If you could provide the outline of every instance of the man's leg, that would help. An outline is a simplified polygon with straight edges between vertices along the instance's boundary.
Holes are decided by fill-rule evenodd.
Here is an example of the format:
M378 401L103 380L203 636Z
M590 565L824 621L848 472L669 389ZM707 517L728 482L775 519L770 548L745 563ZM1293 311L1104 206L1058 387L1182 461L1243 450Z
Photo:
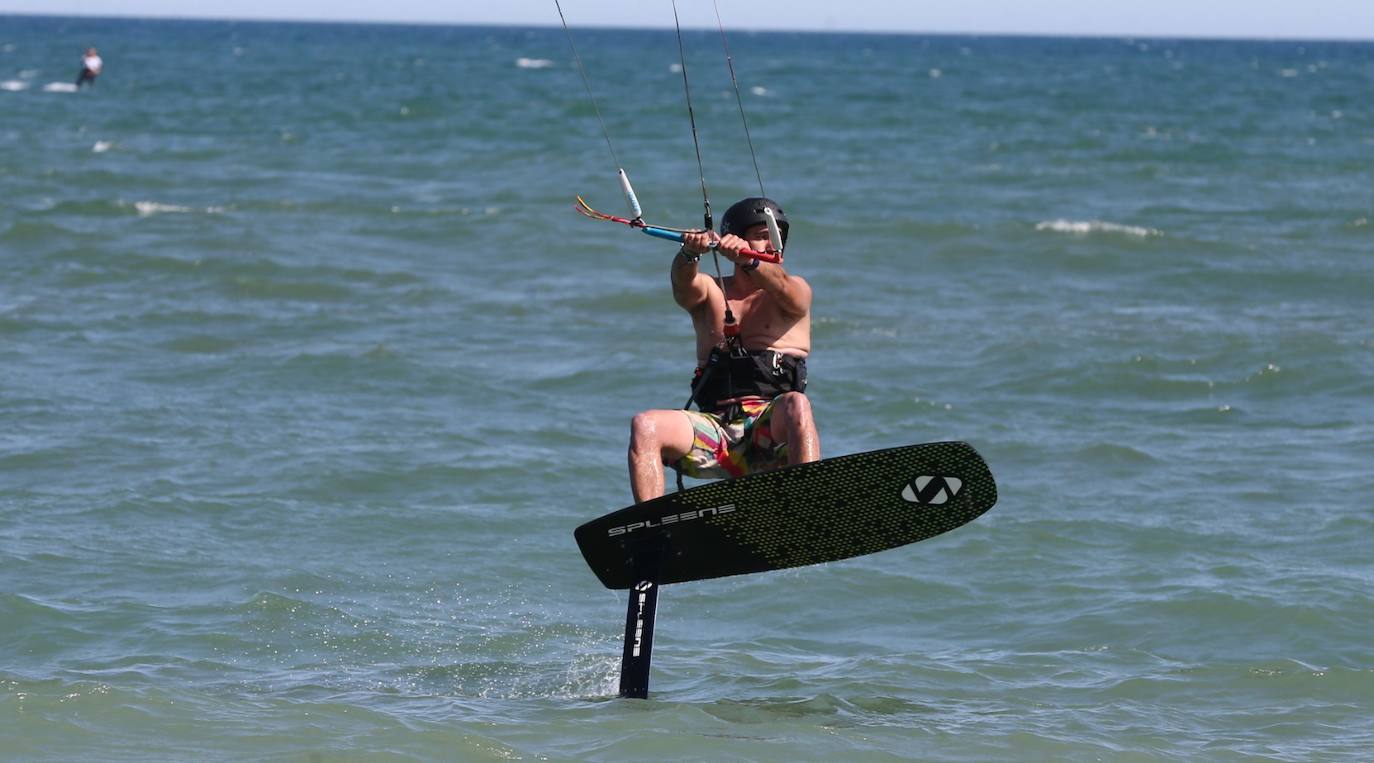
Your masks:
M787 392L774 400L770 429L777 443L786 443L789 465L812 462L820 459L819 437L815 425L809 400L802 392Z
M690 419L683 410L651 410L639 413L632 419L628 458L632 493L636 502L643 502L664 495L664 465L679 459L690 451L695 435Z

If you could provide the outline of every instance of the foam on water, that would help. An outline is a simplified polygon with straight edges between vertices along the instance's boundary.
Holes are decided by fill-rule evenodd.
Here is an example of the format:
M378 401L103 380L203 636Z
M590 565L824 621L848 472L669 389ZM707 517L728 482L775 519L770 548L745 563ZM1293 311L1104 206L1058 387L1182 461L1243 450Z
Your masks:
M207 214L220 214L225 211L225 207L213 206L198 209L186 206L176 205L150 201L137 201L132 205L140 217L148 217L154 215L167 213L180 214L203 212ZM99 151L108 150L108 144L106 149L96 149Z
M1060 219L1049 221L1043 221L1036 224L1035 229L1041 231L1049 231L1084 236L1098 233L1117 234L1142 238L1163 235L1161 231L1151 228L1126 225L1101 221L1078 221Z

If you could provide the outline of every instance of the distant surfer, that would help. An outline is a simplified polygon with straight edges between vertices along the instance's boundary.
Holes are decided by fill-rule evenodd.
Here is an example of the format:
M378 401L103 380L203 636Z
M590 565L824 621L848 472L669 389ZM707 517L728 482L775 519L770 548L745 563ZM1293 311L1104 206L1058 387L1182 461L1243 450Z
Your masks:
M103 67L103 62L96 48L92 47L86 50L82 60L82 69L75 83L78 88L87 85L93 86Z
M638 503L664 494L664 465L695 478L730 478L819 459L819 440L808 399L804 393L810 341L811 287L803 278L787 273L781 264L762 262L740 252L771 250L768 215L775 219L784 249L789 225L781 208L770 199L755 196L732 205L723 217L716 250L734 264L733 275L723 279L724 293L717 280L699 270L699 257L711 249L714 233L685 233L683 245L673 260L670 273L674 299L692 318L696 340L697 365L692 398L700 410L647 410L633 417L628 455L632 492ZM727 313L735 318L737 331L727 331Z

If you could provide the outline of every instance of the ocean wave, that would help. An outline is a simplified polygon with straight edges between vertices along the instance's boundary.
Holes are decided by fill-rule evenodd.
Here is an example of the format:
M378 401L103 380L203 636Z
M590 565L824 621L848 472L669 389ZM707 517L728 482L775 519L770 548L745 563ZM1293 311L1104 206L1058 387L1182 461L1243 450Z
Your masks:
M189 213L194 211L192 208L147 201L139 201L134 203L134 207L139 215L145 217L160 213Z
M521 57L516 59L515 64L518 68L529 69L536 69L549 68L554 66L554 62L548 59L544 59Z
M1156 229L1094 220L1090 221L1077 221L1061 219L1039 222L1036 226L1036 231L1048 231L1083 236L1101 233L1126 235L1143 238L1163 235L1162 231Z
M78 91L78 87L74 83L52 82L43 86L43 92L57 93L59 92L66 93L74 93Z
M213 206L200 209L177 205L166 204L149 201L136 201L133 206L140 217L146 217L162 213L188 213L203 212L207 214L220 214L226 211L224 207ZM119 206L128 206L122 202Z
M1 82L0 83L0 91L5 91L16 92L25 90L29 87L28 83L18 80L6 80Z

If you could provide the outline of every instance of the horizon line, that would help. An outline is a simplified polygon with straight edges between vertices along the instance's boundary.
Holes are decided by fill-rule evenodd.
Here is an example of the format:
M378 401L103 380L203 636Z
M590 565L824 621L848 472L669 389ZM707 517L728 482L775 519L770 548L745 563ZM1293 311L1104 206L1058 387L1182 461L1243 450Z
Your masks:
M847 34L896 37L983 37L1006 38L1211 41L1281 43L1374 43L1374 37L1228 35L1224 33L1161 33L1014 31L894 30L793 27L760 28L740 27L731 33L768 34ZM59 13L39 13L0 11L0 17L17 17L54 19L277 23L332 25L351 25L461 27L522 29L560 29L561 25L552 23L506 23L421 19L337 19L246 16L207 16ZM673 27L649 25L640 26L593 23L581 23L572 27L610 31L672 31ZM683 26L686 31L715 32L717 28L708 26Z

